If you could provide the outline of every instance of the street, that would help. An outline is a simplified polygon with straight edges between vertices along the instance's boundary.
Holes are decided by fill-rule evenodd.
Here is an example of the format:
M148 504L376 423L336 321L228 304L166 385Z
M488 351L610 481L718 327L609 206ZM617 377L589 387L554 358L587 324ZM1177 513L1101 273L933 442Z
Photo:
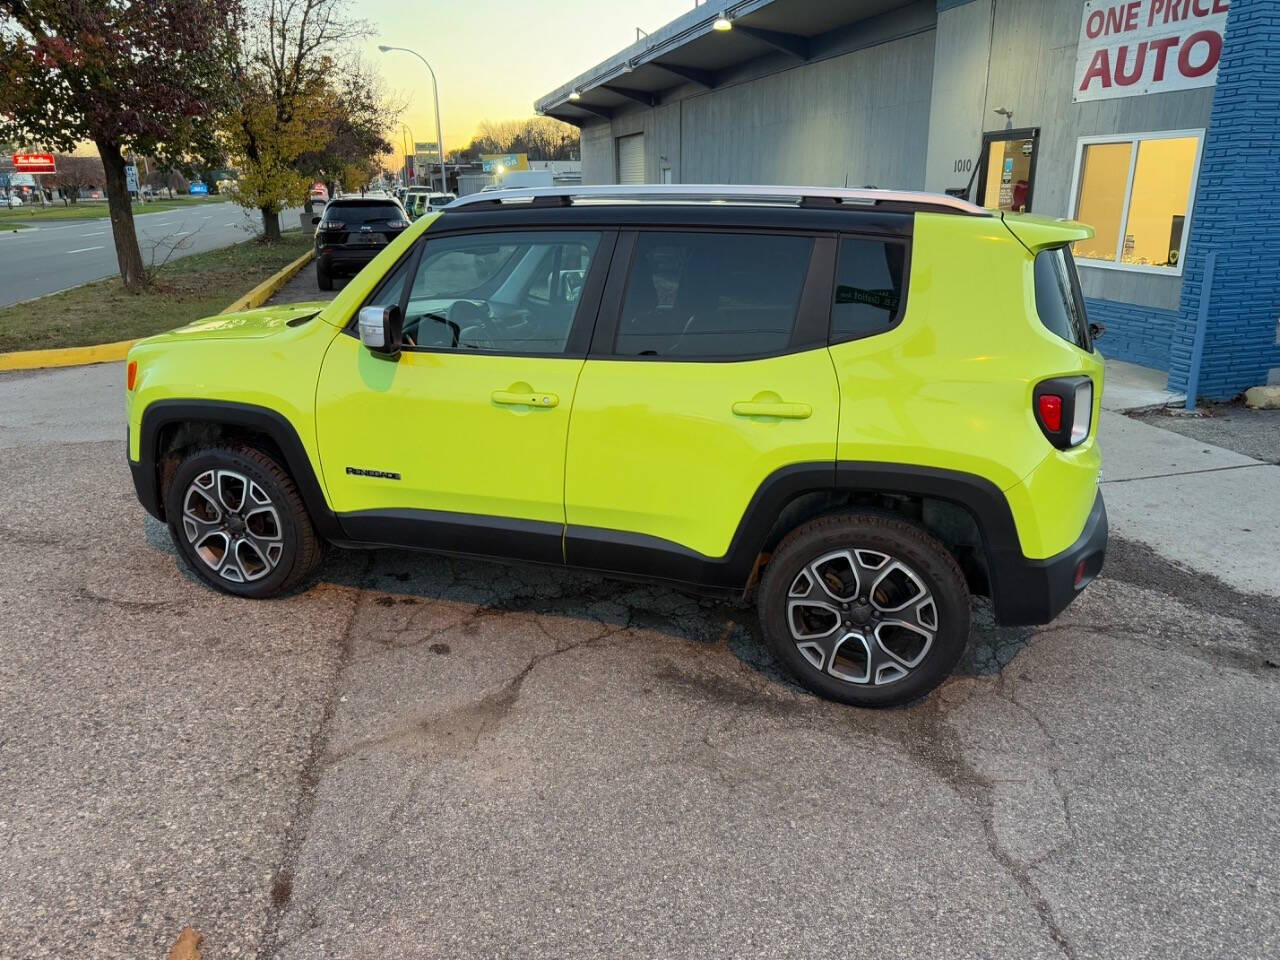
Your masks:
M109 219L91 220L42 221L37 225L13 232L0 232L0 306L17 303L119 273ZM211 202L207 205L151 214L135 213L136 230L144 263L161 262L174 244L182 244L178 256L222 247L251 238L261 227L260 217L229 202ZM285 228L298 224L297 209L280 214Z
M205 589L183 570L163 528L138 507L124 462L120 364L0 377L0 579L0 957L162 957L187 924L204 932L204 958L349 956L502 957L1274 957L1280 949L1280 819L1279 574L1264 503L1205 548L1148 520L1146 504L1173 484L1193 532L1212 477L1262 492L1280 483L1280 469L1110 413L1101 425L1114 534L1103 576L1056 622L1040 629L994 629L983 603L961 668L935 695L900 710L865 712L814 699L782 675L759 639L752 609L589 576L398 552L332 552L312 589L274 601L239 601ZM1212 573L1223 543L1259 547Z

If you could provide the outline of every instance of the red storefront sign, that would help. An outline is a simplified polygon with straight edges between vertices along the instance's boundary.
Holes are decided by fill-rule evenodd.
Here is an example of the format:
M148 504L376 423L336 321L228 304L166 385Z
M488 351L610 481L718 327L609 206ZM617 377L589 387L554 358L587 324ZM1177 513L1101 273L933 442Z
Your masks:
M14 171L33 174L51 174L56 173L55 159L52 154L14 154L12 158Z
M1229 0L1085 0L1077 51L1073 102L1083 102L1213 86L1215 81L1230 4Z

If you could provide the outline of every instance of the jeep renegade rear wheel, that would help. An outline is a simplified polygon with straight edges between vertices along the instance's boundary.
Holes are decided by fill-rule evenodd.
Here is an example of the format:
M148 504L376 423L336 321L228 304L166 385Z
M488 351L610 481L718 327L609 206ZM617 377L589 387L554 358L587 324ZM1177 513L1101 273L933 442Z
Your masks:
M970 600L964 577L951 554L932 536L909 523L887 516L854 513L821 517L796 529L783 540L766 567L758 598L761 623L778 656L805 686L821 696L859 706L892 706L927 694L949 674L964 649L969 629Z
M166 493L166 515L172 538L188 566L201 580L227 593L254 598L268 597L293 588L315 572L323 553L297 490L286 472L267 455L251 447L219 447L194 451L185 457L174 472Z

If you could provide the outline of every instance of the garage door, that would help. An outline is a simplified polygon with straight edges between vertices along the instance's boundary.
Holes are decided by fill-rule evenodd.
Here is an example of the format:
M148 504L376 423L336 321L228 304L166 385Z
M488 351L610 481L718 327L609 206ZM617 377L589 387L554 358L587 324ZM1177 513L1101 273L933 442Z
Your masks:
M644 154L644 134L638 134L619 138L617 142L618 174L618 184L640 184L645 183Z

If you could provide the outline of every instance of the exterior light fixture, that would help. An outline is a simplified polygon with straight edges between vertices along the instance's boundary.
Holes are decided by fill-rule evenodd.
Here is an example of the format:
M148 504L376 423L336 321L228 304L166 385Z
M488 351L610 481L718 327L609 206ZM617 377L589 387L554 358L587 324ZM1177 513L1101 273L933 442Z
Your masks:
M576 101L581 99L581 93L575 89L569 95L569 100Z
M714 30L724 32L732 29L732 23L723 10L712 25Z

